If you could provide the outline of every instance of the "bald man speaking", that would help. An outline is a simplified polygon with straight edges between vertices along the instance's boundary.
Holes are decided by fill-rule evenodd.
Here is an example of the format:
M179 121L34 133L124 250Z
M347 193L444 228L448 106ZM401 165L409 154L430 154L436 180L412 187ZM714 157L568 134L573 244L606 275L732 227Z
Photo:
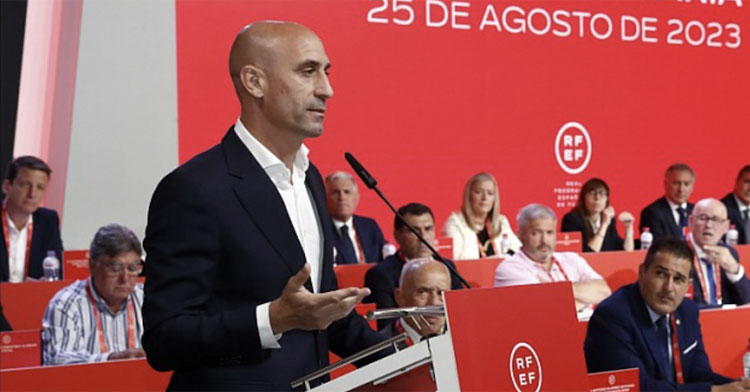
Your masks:
M325 190L318 169L310 163L303 140L322 135L327 101L334 95L328 77L330 63L320 39L310 29L296 23L258 22L243 28L234 41L229 58L229 70L241 107L240 116L218 145L200 154L165 176L152 196L144 245L147 252L143 343L150 364L157 370L174 370L169 390L289 390L291 381L327 365L329 348L340 356L347 356L382 340L352 309L370 290L354 288L338 289L333 270L333 227L327 211Z

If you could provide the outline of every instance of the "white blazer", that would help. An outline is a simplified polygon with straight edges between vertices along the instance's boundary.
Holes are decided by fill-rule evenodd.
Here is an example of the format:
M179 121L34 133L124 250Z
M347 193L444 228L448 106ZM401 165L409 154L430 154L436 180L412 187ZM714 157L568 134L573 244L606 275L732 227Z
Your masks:
M443 230L443 235L453 238L453 260L476 259L480 258L477 235L466 222L462 213L459 211L452 213L446 221ZM518 252L522 245L520 241L513 232L507 218L501 214L500 219L502 233L507 233L510 241L510 247L514 252ZM501 248L502 234L493 240L493 247L496 253L495 256L499 257Z

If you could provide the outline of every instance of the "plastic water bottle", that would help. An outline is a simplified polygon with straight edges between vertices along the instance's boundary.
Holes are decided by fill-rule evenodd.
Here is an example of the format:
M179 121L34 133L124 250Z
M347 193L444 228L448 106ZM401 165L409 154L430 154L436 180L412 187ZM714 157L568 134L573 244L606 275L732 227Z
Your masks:
M394 245L390 243L385 243L382 249L382 254L384 259L396 253L397 249L396 249L395 245Z
M47 252L47 255L44 259L42 264L43 268L43 276L42 280L49 281L53 281L58 280L58 275L60 268L60 262L56 256L55 251L51 250Z
M738 244L738 232L736 229L734 224L732 224L726 234L726 244L732 247L736 247Z
M640 236L640 244L641 250L648 250L651 245L653 241L653 234L649 232L651 231L649 227L644 227L642 232Z
M510 249L511 244L508 233L504 233L502 234L501 245L501 254L507 254Z
M748 342L747 350L743 357L743 371L744 377L749 378L750 378L750 339L749 337Z

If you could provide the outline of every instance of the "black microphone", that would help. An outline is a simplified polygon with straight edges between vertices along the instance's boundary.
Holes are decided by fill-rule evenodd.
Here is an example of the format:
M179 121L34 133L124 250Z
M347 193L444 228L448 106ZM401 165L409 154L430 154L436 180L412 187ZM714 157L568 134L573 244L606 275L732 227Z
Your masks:
M353 155L346 151L344 155L347 161L366 186L370 189L376 188L377 182L370 174L356 159Z
M424 237L411 225L398 212L377 187L377 182L357 160L349 152L345 152L345 158L352 168L358 175L368 188L373 189L405 226L431 251L434 258L444 264L450 272L450 273L458 278L465 287L471 289L471 285L462 277L452 265L448 263Z

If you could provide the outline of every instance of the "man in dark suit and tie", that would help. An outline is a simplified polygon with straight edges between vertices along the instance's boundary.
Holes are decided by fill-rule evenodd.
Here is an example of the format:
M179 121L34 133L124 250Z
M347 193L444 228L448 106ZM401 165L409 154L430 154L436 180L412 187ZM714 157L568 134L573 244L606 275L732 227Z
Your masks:
M351 174L343 171L336 171L326 177L325 182L327 193L328 210L333 222L335 233L334 239L335 259L335 264L353 264L369 262L380 262L383 258L383 248L385 241L381 230L375 221L370 218L354 214L360 198L355 180Z
M432 257L431 251L408 228L399 218L395 216L393 236L399 247L397 253L388 257L368 270L365 275L365 286L373 292L363 300L367 303L375 303L378 309L398 307L393 293L398 286L404 264L411 259L426 258ZM428 241L434 243L435 238L434 223L434 217L429 207L419 203L410 203L399 208L398 213ZM378 320L378 329L382 330L395 321L391 319ZM451 289L457 289L461 288L460 280L451 273ZM455 264L450 260L446 261L455 268Z
M750 165L746 165L740 171L736 179L734 191L725 196L721 201L725 204L731 224L733 224L738 232L738 244L750 244Z
M641 211L639 228L642 233L647 227L653 235L654 240L666 237L683 238L684 231L688 224L687 220L693 209L693 204L688 202L695 183L695 172L685 163L675 163L666 170L664 180L665 195L658 199Z
M370 291L356 288L338 289L333 269L333 228L325 204L325 191L319 171L309 162L303 140L321 135L327 100L334 95L328 77L330 63L318 35L302 25L285 22L258 22L245 27L237 36L230 51L229 70L241 107L241 115L218 145L194 157L165 177L156 188L150 205L144 246L147 252L143 343L149 363L157 370L174 370L169 388L200 390L288 390L292 381L327 365L329 348L343 358L383 340L352 308Z
M56 211L40 207L51 175L51 168L41 159L31 156L23 156L12 160L8 167L7 173L2 185L2 190L5 195L2 206L2 224L4 240L0 246L0 282L20 282L30 279L40 279L43 275L42 262L49 252L53 252L59 261L63 261L63 247L60 232L58 215ZM62 278L62 267L57 277Z
M739 262L739 256L736 250L721 242L722 237L728 229L729 224L726 207L719 200L708 198L697 202L689 219L690 231L687 240L695 254L694 267L691 272L691 278L693 282L693 300L701 307L716 307L725 304L733 304L742 305L750 302L750 282L746 276L743 266Z
M727 391L750 390L750 380L736 381L713 372L703 345L698 312L695 302L683 298L690 283L690 271L694 254L685 242L671 237L654 242L639 269L638 282L623 287L599 304L589 322L584 347L588 371L596 372L637 367L639 371L641 391L671 391L676 390Z

